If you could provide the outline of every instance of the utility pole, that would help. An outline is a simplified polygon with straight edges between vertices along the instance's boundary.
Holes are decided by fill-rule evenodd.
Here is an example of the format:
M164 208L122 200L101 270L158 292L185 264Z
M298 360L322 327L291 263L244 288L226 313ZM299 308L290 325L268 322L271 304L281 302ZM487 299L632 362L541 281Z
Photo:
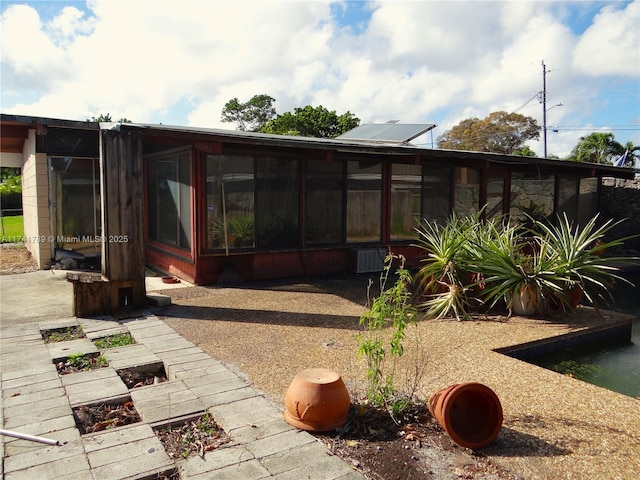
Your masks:
M547 158L547 124L546 115L547 111L546 106L546 72L547 74L545 63L542 59L543 85L543 89L541 93L541 100L543 108L543 143L544 153L543 158Z
M546 93L546 73L548 73L544 60L542 60L543 86L543 90L539 94L543 109L543 145L544 151L543 158L547 158L547 111L555 107L564 105L562 103L558 103L547 109L546 104L547 97Z

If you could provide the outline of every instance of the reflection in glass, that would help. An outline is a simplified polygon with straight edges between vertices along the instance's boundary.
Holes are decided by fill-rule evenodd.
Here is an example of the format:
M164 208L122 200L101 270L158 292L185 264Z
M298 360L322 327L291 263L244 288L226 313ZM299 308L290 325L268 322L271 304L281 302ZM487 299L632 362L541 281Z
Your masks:
M348 170L347 177L347 242L381 242L381 206L382 170L380 161L363 160L361 161L349 161L347 166Z
M256 164L256 235L258 247L272 248L295 247L299 246L299 172L298 161L294 159L273 157L258 157Z
M190 153L188 149L181 148L176 150L153 155L148 157L149 219L149 234L151 238L165 244L187 249L191 247L191 217L190 194Z
M430 222L436 222L440 224L445 224L450 214L451 208L451 202L450 198L451 188L451 168L447 167L434 167L430 165L425 165L424 168L422 190L422 218Z
M224 248L231 249L254 246L254 164L253 157L243 156L208 155L206 166L207 184L207 249L214 249Z
M554 210L555 186L555 176L533 173L513 172L511 178L511 202L510 215L512 219L525 223L528 221L528 217L538 220L543 220L551 216Z
M480 175L478 170L466 167L459 167L455 169L454 211L458 217L472 216L479 212L480 183Z
M343 164L339 162L329 162L325 160L308 160L306 175L305 224L305 240L307 245L322 245L341 244L343 240L343 195L344 175Z
M415 239L417 236L415 229L420 219L421 211L421 197L422 169L421 165L405 164L401 164L393 163L392 168L390 204L391 213L390 236L391 240L402 240Z

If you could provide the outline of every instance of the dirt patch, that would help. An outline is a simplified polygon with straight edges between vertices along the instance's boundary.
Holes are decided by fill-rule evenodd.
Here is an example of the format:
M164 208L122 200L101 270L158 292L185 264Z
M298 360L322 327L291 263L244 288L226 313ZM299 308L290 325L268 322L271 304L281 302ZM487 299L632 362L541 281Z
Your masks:
M90 354L75 354L55 363L58 374L63 375L106 367L108 366L108 360L102 355L98 353L94 353Z
M175 459L185 459L191 456L198 455L203 458L206 452L211 451L230 441L230 439L209 414L205 414L193 420L154 429L156 435L160 440L164 447L169 457Z
M469 450L456 445L428 413L425 405L414 405L394 418L385 410L368 407L364 405L352 405L347 424L335 434L315 434L333 454L337 455L349 463L368 478L391 480L446 479L470 478L484 480L516 480L518 477L507 470L492 463L484 457Z
M139 367L134 367L117 370L117 373L128 388L129 389L166 382L167 380L166 374L163 365L157 366L159 367L142 369Z
M142 421L132 401L128 400L121 403L116 403L110 404L104 403L92 405L82 405L73 408L73 413L76 424L81 434L93 433L126 425Z
M38 267L30 252L23 246L2 246L0 249L0 275L5 275L31 272L38 270Z
M81 325L74 326L54 329L41 330L41 334L45 343L50 343L86 338Z

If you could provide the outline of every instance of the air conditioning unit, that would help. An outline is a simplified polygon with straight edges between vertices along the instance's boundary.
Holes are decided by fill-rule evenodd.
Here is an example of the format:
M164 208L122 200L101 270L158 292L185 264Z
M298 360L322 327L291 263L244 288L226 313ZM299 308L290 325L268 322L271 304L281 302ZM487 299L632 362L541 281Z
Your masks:
M387 254L385 249L355 249L350 251L351 263L351 270L356 273L382 272L384 266L384 260Z

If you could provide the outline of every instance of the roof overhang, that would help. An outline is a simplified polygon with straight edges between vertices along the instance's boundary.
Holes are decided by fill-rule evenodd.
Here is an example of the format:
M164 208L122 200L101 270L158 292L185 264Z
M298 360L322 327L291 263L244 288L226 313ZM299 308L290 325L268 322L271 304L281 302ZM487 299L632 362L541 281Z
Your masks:
M544 168L587 176L597 176L633 179L640 170L634 168L533 157L526 157L479 152L432 149L417 147L410 144L393 144L341 138L319 138L266 134L262 133L186 126L175 126L159 124L123 123L100 123L25 116L0 114L1 129L0 135L2 139L0 151L8 153L22 153L22 146L30 128L45 133L48 126L84 130L136 130L145 136L166 138L170 137L183 139L187 141L214 141L248 145L305 149L328 150L339 152L411 157L444 162L453 160L470 163L480 168L488 164L517 167Z

